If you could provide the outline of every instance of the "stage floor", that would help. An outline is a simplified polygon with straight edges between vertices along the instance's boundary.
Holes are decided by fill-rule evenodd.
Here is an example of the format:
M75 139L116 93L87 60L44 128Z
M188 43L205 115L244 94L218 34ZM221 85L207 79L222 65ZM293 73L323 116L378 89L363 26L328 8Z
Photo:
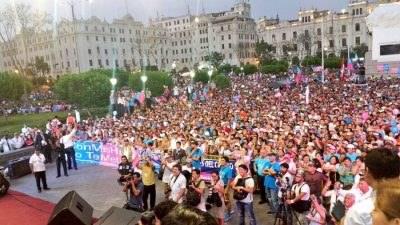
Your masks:
M94 209L93 217L98 218L112 206L122 207L124 205L126 197L122 191L122 187L117 183L118 173L115 169L107 167L91 165L78 165L78 170L69 170L69 176L67 177L61 176L60 178L56 178L56 166L54 162L53 164L47 164L47 182L51 190L40 193L37 192L34 176L31 174L11 181L10 189L56 204L63 196L71 190L75 190L81 196L89 203L91 204ZM266 212L270 210L266 204L258 205L259 197L255 196L254 205L257 222L260 224L266 224L273 223L274 216L268 215ZM156 202L161 202L164 198L161 182L156 184L157 192ZM237 224L237 218L233 218L228 224Z

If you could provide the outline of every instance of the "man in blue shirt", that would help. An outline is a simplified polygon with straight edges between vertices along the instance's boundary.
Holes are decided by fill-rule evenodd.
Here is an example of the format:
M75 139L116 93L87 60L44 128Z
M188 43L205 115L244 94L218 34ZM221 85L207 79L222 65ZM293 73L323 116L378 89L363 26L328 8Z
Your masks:
M280 169L280 164L277 160L277 155L274 153L270 153L269 156L270 166L265 170L264 171L264 175L266 175L264 182L265 190L267 199L268 199L271 211L268 212L268 214L273 214L277 212L279 204L278 201L278 190L279 190L276 184L276 175L279 173Z
M261 202L260 200L259 204L263 204L267 202L266 193L265 195L264 177L265 179L264 171L265 169L270 168L270 162L267 156L267 151L264 149L260 149L259 155L255 160L254 162L255 170L257 173L258 182L260 191Z
M199 147L198 149L198 145L197 141L192 141L191 144L191 150L192 166L194 169L198 169L201 170L201 157L203 156L203 152L202 151Z
M219 163L220 167L219 172L220 179L223 181L224 185L226 201L226 206L227 210L225 216L225 220L228 221L232 217L231 213L232 207L233 198L232 200L232 191L230 187L230 183L233 181L234 177L233 170L229 164L229 157L225 156L221 158Z

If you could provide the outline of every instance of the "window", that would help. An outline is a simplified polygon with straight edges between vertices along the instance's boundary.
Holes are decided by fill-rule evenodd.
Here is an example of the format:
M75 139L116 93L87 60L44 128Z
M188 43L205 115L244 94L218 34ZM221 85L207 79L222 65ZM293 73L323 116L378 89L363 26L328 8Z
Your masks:
M359 36L355 38L355 41L356 45L360 45L361 41L360 42L360 37Z
M98 63L99 67L102 67L102 63L101 59L98 59Z
M108 56L108 50L106 49L104 51L106 56L107 54Z
M93 62L90 58L89 62L89 66L93 66Z
M282 40L286 40L286 33L283 33L282 36Z
M308 37L309 35L309 31L307 30L305 30L305 36Z
M89 30L88 26L85 26L85 30L88 31Z
M297 32L295 30L293 33L293 39L296 39L297 37Z
M342 29L341 27L342 33L344 33L346 32L346 25L342 25Z
M359 11L360 13L361 16L363 13L363 9L361 7Z
M357 23L355 25L355 31L360 31L360 25L361 24Z
M334 40L329 40L329 47L332 48L334 47Z
M231 40L231 34L229 34L228 37L229 40Z
M272 41L276 41L275 35L273 33L272 37Z
M333 26L329 27L329 34L333 34L333 27L331 27Z
M86 40L89 41L89 36L86 36Z
M91 49L88 49L88 53L90 56L92 52Z
M229 48L232 48L232 44L230 42L229 44Z
M322 45L321 41L317 41L317 47L318 49L322 49Z
M224 39L224 35L222 35L221 38L222 42Z
M224 44L222 44L222 49L224 49Z
M317 35L321 35L321 28L318 28L317 31Z
M222 25L221 27L221 31L224 31L224 27Z
M100 40L98 38L98 36L95 37L96 41Z
M354 17L355 13L355 9L352 10L352 14Z
M346 47L347 46L347 42L346 38L343 38L342 41L342 47Z

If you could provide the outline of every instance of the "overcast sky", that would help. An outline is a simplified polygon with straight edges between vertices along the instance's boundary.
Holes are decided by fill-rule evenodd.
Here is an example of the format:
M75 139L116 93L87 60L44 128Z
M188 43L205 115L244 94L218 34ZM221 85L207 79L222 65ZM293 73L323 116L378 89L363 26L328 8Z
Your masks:
M57 14L57 18L63 17L66 18L71 18L71 11L68 2L74 2L75 6L75 13L77 18L95 16L110 21L114 18L120 17L128 12L133 15L136 20L147 22L150 17L156 17L158 13L165 16L177 16L186 14L189 5L192 14L195 15L202 12L203 6L206 12L213 12L225 10L229 10L232 5L240 0L0 0L0 7L7 3L18 2L23 2L32 5L34 9L40 10L44 10L53 15ZM328 9L338 11L345 8L349 0L250 0L252 7L252 14L253 18L258 19L263 16L275 17L278 13L281 19L292 19L297 17L297 13L299 9L309 9L313 8L322 9Z

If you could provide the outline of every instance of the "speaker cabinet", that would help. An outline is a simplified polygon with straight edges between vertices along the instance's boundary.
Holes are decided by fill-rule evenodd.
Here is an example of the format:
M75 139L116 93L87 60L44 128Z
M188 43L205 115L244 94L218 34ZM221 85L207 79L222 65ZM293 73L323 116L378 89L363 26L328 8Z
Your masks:
M141 213L133 211L115 207L113 205L107 212L103 214L100 218L94 225L136 225L140 219L141 215Z
M49 217L48 225L91 225L92 221L93 207L81 197L74 191L70 191L58 202L53 211L50 218Z

